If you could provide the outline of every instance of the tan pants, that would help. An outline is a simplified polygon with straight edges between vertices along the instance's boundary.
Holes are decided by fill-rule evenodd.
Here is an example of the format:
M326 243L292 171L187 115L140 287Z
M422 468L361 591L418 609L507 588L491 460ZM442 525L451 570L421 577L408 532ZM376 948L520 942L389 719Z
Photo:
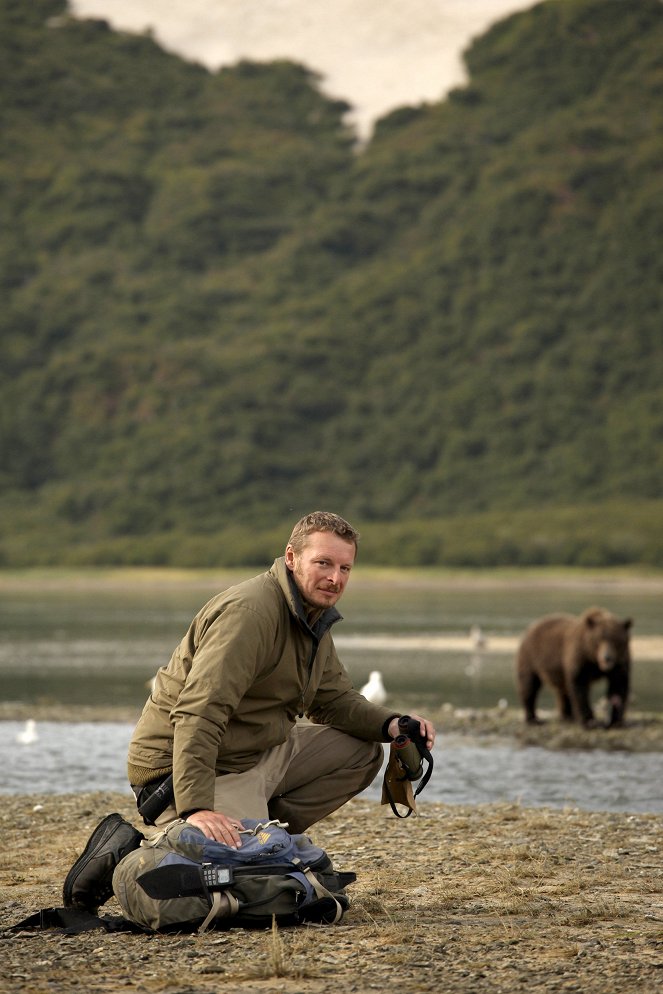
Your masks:
M214 805L216 811L235 818L278 819L289 824L290 833L300 833L338 808L369 785L379 773L383 759L382 744L363 741L327 726L301 724L295 726L286 742L265 752L251 770L237 774L229 773L216 778ZM156 825L161 826L178 817L174 807L169 807L157 818Z

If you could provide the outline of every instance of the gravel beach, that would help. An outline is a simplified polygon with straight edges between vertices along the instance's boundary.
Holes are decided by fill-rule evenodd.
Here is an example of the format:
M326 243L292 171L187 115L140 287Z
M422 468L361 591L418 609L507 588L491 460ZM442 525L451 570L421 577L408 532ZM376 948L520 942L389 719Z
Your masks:
M170 994L251 991L297 994L332 991L342 994L393 989L416 992L580 991L587 994L618 990L623 994L654 994L663 979L663 818L653 815L522 808L518 805L451 806L420 801L420 817L398 821L387 808L358 798L310 830L313 840L327 849L340 869L356 871L359 880L349 888L352 905L340 925L249 932L235 929L195 934L149 935L95 931L69 936L55 930L12 932L7 928L37 909L61 905L62 880L101 817L114 810L138 824L127 794L91 794L4 796L1 817L6 854L0 865L0 991L15 994L69 994L73 992L166 992ZM113 898L102 913L120 913Z

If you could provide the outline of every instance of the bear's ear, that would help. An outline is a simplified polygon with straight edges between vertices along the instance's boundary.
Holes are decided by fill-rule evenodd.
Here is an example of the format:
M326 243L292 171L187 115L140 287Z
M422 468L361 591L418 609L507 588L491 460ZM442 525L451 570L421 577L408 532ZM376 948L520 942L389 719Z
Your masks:
M586 625L591 628L600 623L603 616L603 610L597 607L593 607L586 610L583 615L583 619Z
M631 628L633 624L633 619L629 618L628 618L623 621L623 625L624 629L628 632Z

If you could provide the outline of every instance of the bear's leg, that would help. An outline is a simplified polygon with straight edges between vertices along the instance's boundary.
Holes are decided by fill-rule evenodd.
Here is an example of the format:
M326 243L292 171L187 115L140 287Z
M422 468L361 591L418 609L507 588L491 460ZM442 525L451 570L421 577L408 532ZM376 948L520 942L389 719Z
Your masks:
M558 713L561 721L573 721L573 710L571 700L566 690L560 688L556 690L557 695Z
M608 728L619 726L623 725L629 690L629 680L628 675L621 672L610 674L608 681L607 693L609 704L609 715L607 723Z
M570 690L570 696L574 715L577 721L585 727L590 727L595 723L594 714L590 704L589 695L589 683L585 680L577 679L572 682Z
M612 694L609 699L609 708L610 708L608 721L606 727L610 728L620 726L623 724L625 703L622 697L617 694Z
M542 683L540 677L535 672L529 671L525 671L521 669L518 674L519 695L525 711L525 718L528 723L537 724L541 723L536 714L536 700Z

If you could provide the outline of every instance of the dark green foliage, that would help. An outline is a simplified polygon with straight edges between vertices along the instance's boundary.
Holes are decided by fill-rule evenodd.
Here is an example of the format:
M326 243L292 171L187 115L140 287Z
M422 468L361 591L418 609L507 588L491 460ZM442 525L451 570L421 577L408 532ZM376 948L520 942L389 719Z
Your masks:
M274 533L314 506L334 508L364 526L366 559L430 564L654 562L659 554L663 470L662 345L663 123L663 8L657 0L548 2L498 23L466 53L471 81L440 104L397 110L378 123L373 141L359 151L342 119L347 106L321 96L314 74L289 62L243 63L215 74L163 52L150 37L112 32L104 22L71 20L62 0L0 0L0 122L2 126L0 258L4 305L0 318L0 553L6 564L97 561L232 565L269 559Z

